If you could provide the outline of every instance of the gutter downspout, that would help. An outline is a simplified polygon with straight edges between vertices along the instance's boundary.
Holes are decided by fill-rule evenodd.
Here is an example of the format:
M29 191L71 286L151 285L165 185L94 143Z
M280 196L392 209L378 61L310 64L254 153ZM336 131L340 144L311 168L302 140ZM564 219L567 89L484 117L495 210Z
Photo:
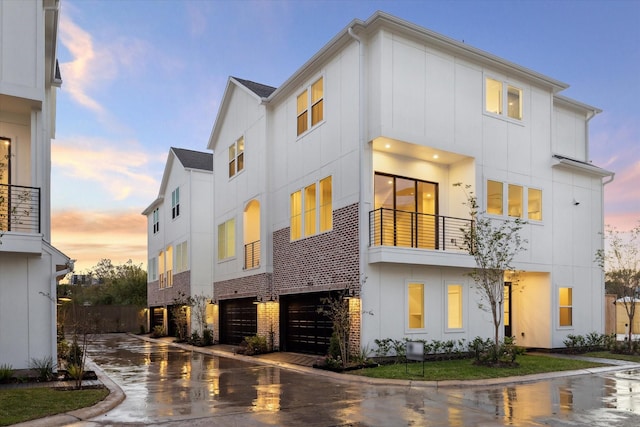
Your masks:
M365 98L364 51L364 45L362 39L354 33L353 27L348 27L348 33L353 39L357 41L359 50L358 59L359 71L358 100L358 169L359 185L358 208L358 217L359 225L358 229L359 251L358 263L359 267L357 289L357 293L353 292L356 297L362 298L362 290L365 264L364 260L365 250L365 228L366 220L364 208L365 204L364 196L365 190L365 178L363 174L365 170L364 159L365 129ZM362 347L363 328L362 327L362 319L360 318L360 328L359 335L360 347ZM362 311L362 304L360 308Z

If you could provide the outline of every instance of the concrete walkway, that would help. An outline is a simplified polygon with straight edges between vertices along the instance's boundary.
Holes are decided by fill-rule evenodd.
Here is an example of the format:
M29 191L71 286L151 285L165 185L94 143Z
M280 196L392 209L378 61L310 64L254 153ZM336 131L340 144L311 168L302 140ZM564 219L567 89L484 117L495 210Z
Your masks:
M568 355L546 354L557 357L578 359L601 363L608 366L579 370L553 372L523 376L463 381L428 381L381 379L350 375L312 368L313 364L319 361L320 357L294 353L278 352L255 356L248 356L236 353L236 347L227 345L217 345L209 347L198 347L180 343L174 343L172 338L155 339L145 336L131 335L130 336L147 342L158 343L192 352L195 352L260 364L274 366L296 372L325 377L342 382L425 388L455 388L486 387L507 384L518 384L534 382L550 379L631 369L640 369L640 364L618 360L594 358L574 355ZM110 393L104 400L93 406L46 418L18 424L18 426L45 427L62 426L80 421L84 421L105 413L119 405L126 398L123 392L93 361L87 360L87 368L96 372L99 380L109 389Z

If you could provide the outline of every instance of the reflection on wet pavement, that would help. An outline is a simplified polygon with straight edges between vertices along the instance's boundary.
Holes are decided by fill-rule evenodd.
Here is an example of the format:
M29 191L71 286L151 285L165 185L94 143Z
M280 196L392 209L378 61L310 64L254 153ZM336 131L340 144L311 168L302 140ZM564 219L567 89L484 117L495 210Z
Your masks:
M334 381L329 378L295 372L272 366L252 363L179 349L166 344L149 343L127 335L112 334L96 337L89 350L90 356L128 395L124 402L110 412L78 426L119 425L125 424L184 425L187 421L190 426L220 425L229 426L261 425L290 426L461 426L496 425L528 426L535 425L572 426L579 425L604 426L640 426L640 370L631 370L561 378L533 383L479 388L435 388L364 384Z

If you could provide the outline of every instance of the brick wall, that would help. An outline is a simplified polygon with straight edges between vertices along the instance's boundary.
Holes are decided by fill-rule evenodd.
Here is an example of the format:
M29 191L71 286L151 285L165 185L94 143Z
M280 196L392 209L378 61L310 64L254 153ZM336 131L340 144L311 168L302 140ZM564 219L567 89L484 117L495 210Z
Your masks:
M269 297L270 282L273 276L269 273L263 273L254 275L242 277L218 282L214 282L214 300L254 297L258 297L266 301Z
M159 281L149 282L147 286L147 299L149 307L156 307L160 306L171 305L174 299L178 298L180 293L181 292L188 296L190 295L190 270L182 272L173 275L173 286L159 290Z

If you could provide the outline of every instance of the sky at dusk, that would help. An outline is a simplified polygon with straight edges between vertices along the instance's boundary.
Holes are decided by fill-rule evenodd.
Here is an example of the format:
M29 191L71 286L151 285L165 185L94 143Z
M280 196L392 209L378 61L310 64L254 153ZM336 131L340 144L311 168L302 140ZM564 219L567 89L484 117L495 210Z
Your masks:
M366 20L377 10L381 10L571 85L561 94L604 110L590 122L590 159L596 165L615 172L615 180L605 188L605 222L623 230L633 227L640 218L640 5L640 0L562 1L294 1L61 0L58 49L63 85L58 92L56 137L52 144L52 243L76 261L76 272L83 272L105 257L118 264L131 260L146 267L146 219L140 213L156 198L169 148L173 146L204 151L229 75L278 87L354 18Z

